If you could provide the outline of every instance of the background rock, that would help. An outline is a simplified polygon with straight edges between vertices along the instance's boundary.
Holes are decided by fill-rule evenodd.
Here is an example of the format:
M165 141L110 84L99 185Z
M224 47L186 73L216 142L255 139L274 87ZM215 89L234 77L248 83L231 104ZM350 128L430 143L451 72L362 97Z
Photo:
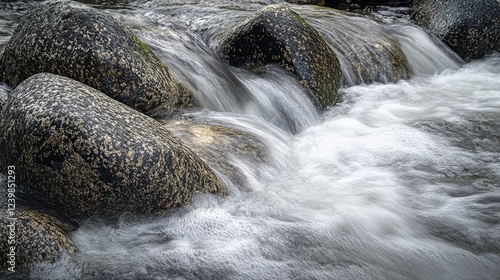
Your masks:
M0 152L3 156L0 160L0 168L14 164L17 168L17 181L25 193L53 205L72 217L83 218L92 215L112 215L128 211L140 213L149 213L168 209L188 203L196 191L212 192L224 195L227 191L222 183L205 163L158 122L110 98L98 91L74 80L51 74L38 74L26 80L11 93L0 121Z
M90 86L125 104L147 114L155 109L172 110L179 107L192 106L192 97L186 88L172 77L166 65L126 27L112 17L82 4L69 1L44 2L36 9L29 12L16 30L0 58L0 80L15 88L21 82L36 73L48 72L72 78Z
M234 66L244 68L258 72L263 69L264 65L270 63L278 63L286 69L297 76L303 86L308 89L311 98L316 106L320 108L325 108L335 103L340 80L342 74L339 62L335 55L318 32L308 24L297 14L288 8L278 5L270 5L256 12L256 13L227 31L221 36L217 50L220 56Z
M464 59L473 59L478 58L496 51L500 51L500 2L497 0L480 0L476 1L464 0L450 0L446 1L432 0L414 0L411 9L411 13L412 17L417 23L426 27Z

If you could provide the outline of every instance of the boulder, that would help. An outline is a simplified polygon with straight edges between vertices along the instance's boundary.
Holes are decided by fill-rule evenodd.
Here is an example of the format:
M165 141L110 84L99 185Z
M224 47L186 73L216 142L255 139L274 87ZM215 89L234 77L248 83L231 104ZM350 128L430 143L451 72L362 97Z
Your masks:
M245 68L249 70L262 69L267 63L277 63L292 73L296 75L302 85L306 88L314 104L318 107L323 109L335 103L342 73L339 62L335 54L318 32L302 19L297 13L286 7L279 5L269 5L230 29L223 33L219 39L219 44L216 50L218 54L232 66Z
M170 209L188 203L195 192L210 192L223 195L227 193L225 186L204 162L157 121L115 100L92 88L74 80L53 74L42 73L32 76L17 87L10 95L0 118L0 154L0 170L6 170L6 165L16 165L17 184L22 185L21 191L27 195L46 202L73 217L84 218L94 215L113 215L128 211L136 213L151 213Z
M4 82L13 88L29 77L37 73L48 72L72 78L92 87L125 104L141 112L148 114L157 109L170 110L194 104L190 92L173 77L165 64L139 39L127 28L111 16L79 3L64 0L44 2L29 12L17 28L0 58L0 82Z
M411 16L417 23L427 28L451 48L461 57L466 60L479 58L496 51L500 51L500 1L496 0L479 0L475 1L465 0L450 0L446 1L434 0L414 0L411 9Z
M62 222L54 217L42 212L18 208L11 212L3 207L0 211L0 252L2 252L0 259L0 271L9 273L13 271L8 268L14 266L13 270L16 271L20 268L41 262L52 262L58 260L63 253L72 253L76 251L72 241L65 230Z

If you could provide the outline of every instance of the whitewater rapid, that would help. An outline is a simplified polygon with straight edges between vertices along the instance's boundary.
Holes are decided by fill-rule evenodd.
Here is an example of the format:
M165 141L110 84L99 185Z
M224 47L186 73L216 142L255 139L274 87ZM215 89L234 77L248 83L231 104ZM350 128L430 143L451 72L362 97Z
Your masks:
M363 21L381 28L398 39L415 72L414 78L394 83L350 86L340 89L340 102L322 113L316 111L293 76L276 66L268 66L266 75L258 75L224 65L211 51L217 34L264 5L282 1L250 1L249 5L225 1L147 1L129 1L127 5L104 9L128 24L169 66L176 77L186 82L195 93L196 102L202 109L186 112L184 116L205 122L224 125L250 133L262 142L267 156L267 162L254 162L216 145L244 175L248 183L246 190L232 184L229 197L198 195L190 205L165 215L151 216L126 214L113 218L91 218L71 235L79 251L54 263L37 265L27 274L34 279L407 279L500 279L500 55L495 54L481 60L464 63L434 38L391 10L375 14L381 21L367 17ZM306 19L323 14L322 21L310 24L329 24L329 12L318 8L292 6Z

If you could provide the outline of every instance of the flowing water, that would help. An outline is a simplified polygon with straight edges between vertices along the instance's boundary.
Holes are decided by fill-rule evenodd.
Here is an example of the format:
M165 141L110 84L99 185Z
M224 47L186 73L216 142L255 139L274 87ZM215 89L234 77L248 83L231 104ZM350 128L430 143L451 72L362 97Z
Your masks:
M40 264L23 273L34 279L492 279L500 279L500 54L465 64L432 36L410 22L405 9L385 9L365 15L334 12L325 8L289 5L326 37L335 35L339 28L353 27L351 32L366 33L376 30L398 41L411 64L415 77L397 83L345 86L340 90L341 98L338 104L321 113L316 111L295 79L277 66L269 65L265 74L258 75L224 65L213 52L219 34L263 6L283 1L260 0L238 1L203 1L131 0L127 1L84 1L122 20L167 63L174 75L193 90L198 105L206 109L186 112L185 117L208 123L221 124L247 132L263 143L267 162L255 162L214 144L245 176L247 189L228 183L232 194L223 198L199 194L189 206L162 216L146 216L127 214L112 219L92 218L71 234L79 251L53 264ZM4 5L0 19L0 47L4 46L24 11L36 2L16 2Z

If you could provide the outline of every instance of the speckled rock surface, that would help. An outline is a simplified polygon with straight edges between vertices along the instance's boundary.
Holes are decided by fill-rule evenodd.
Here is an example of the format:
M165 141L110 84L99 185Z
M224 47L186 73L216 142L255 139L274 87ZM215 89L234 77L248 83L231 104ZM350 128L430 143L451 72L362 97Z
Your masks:
M12 217L7 209L0 209L0 252L2 252L0 259L0 271L9 272L8 269L12 265L8 263L11 246L15 246L15 270L33 264L41 262L52 262L57 260L64 252L73 253L75 248L71 240L67 234L62 228L62 223L55 218L47 214L33 210L15 209L15 220L9 219ZM9 245L9 240L15 240L15 243ZM9 239L10 235L13 238Z
M412 18L419 24L427 28L465 60L479 58L494 51L500 51L500 1L496 0L479 0L475 1L467 0L450 0L446 1L434 0L414 0L411 9Z
M251 70L256 69L262 69L265 64L272 63L278 63L286 69L297 76L302 85L307 89L314 104L320 108L324 108L335 103L340 80L342 75L339 62L335 55L318 32L307 23L297 14L290 9L280 5L270 5L258 11L253 15L222 34L216 51L224 59L234 66Z
M87 86L71 79L51 74L38 74L23 82L11 93L0 120L0 152L3 156L0 160L0 168L10 165L16 165L17 184L24 186L21 191L55 206L72 217L83 218L93 215L111 215L129 211L137 213L150 213L173 208L188 203L196 191L226 194L225 186L205 163L157 121L130 108Z
M57 74L77 80L94 88L123 103L144 113L148 113L156 109L171 110L180 107L192 105L192 97L188 90L173 78L166 65L126 27L112 17L80 3L62 0L45 2L36 9L29 12L16 30L0 58L0 80L13 87L34 74L45 72Z

